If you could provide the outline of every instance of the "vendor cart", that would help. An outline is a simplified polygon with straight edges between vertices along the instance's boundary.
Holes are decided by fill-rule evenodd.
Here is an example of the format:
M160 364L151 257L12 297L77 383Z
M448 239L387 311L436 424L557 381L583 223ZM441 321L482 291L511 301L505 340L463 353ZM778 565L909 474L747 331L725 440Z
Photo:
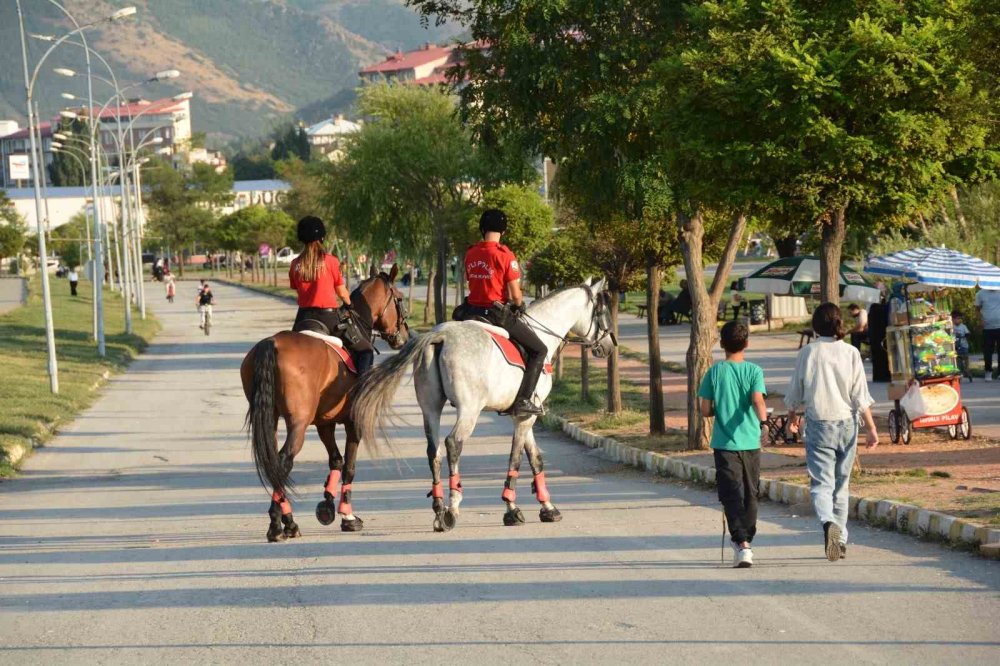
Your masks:
M961 383L951 319L946 299L939 293L925 292L919 297L914 297L909 288L905 287L890 302L892 325L887 328L886 345L891 375L888 396L895 404L888 416L889 439L894 443L910 444L913 429L924 428L947 427L950 437L969 439L971 435L971 425L968 410L961 402ZM900 403L912 386L918 386L927 412L913 419Z
M952 439L971 437L971 423L968 410L961 401L961 380L946 288L1000 288L1000 269L975 257L942 247L914 249L868 259L865 263L865 272L902 279L906 283L897 285L890 303L890 325L887 329L886 340L891 376L888 398L894 401L894 408L890 411L888 428L891 442L909 444L914 428L947 427ZM925 414L912 419L903 407L904 397L912 387L918 387Z

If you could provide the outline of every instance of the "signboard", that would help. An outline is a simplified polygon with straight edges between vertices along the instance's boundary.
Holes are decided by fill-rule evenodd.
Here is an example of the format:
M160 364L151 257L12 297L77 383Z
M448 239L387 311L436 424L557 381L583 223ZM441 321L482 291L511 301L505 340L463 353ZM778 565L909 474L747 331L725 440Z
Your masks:
M960 378L951 378L945 381L922 385L920 391L928 410L928 414L913 421L913 426L918 428L951 425L961 422Z
M31 175L29 161L29 156L25 154L11 154L9 157L8 180L31 180Z
M259 245L259 253L261 257L266 257L270 255L270 247L267 243L263 243Z

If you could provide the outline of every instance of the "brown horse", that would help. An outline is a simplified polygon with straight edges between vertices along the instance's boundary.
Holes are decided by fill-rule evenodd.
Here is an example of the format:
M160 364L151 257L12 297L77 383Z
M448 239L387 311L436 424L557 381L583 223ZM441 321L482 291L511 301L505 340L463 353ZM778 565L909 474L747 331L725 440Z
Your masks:
M297 332L284 331L256 343L241 364L242 383L249 405L246 421L249 430L256 469L263 485L272 489L272 500L268 513L271 521L266 537L272 542L300 536L287 495L294 458L302 448L308 425L314 425L329 454L329 473L324 490L324 499L317 505L316 516L323 525L330 525L338 512L342 517L341 530L360 531L364 523L351 512L351 491L359 442L350 414L350 392L358 379L335 349L320 339ZM402 293L393 286L399 267L394 265L390 273L378 273L359 284L350 296L361 327L373 337L377 331L394 350L400 348L409 338ZM341 455L335 440L335 426L344 424L346 435L345 457ZM287 436L280 452L277 446L277 428L279 415L285 421ZM340 506L335 508L336 487L341 477L343 482Z

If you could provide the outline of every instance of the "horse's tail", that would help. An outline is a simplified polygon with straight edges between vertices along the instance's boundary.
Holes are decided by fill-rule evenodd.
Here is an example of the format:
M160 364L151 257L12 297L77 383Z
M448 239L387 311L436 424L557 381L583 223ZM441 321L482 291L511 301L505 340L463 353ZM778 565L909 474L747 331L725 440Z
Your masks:
M351 416L360 440L377 450L376 430L380 430L385 435L383 424L391 412L392 400L409 366L421 361L432 345L439 344L444 338L443 332L435 330L410 340L395 356L369 370L353 389Z
M253 458L258 476L265 487L269 486L275 490L288 490L289 472L281 463L278 455L276 434L277 424L277 416L275 401L277 356L274 338L268 338L257 343L253 350L253 377L249 400L249 406L245 424L249 431Z

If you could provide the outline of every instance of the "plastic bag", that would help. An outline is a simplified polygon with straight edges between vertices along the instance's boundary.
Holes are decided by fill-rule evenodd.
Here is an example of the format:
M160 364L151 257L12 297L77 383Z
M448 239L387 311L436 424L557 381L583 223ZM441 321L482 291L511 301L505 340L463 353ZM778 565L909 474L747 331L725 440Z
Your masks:
M911 421L925 416L928 412L927 406L922 396L919 383L913 383L900 400L900 405L905 411L907 416Z

